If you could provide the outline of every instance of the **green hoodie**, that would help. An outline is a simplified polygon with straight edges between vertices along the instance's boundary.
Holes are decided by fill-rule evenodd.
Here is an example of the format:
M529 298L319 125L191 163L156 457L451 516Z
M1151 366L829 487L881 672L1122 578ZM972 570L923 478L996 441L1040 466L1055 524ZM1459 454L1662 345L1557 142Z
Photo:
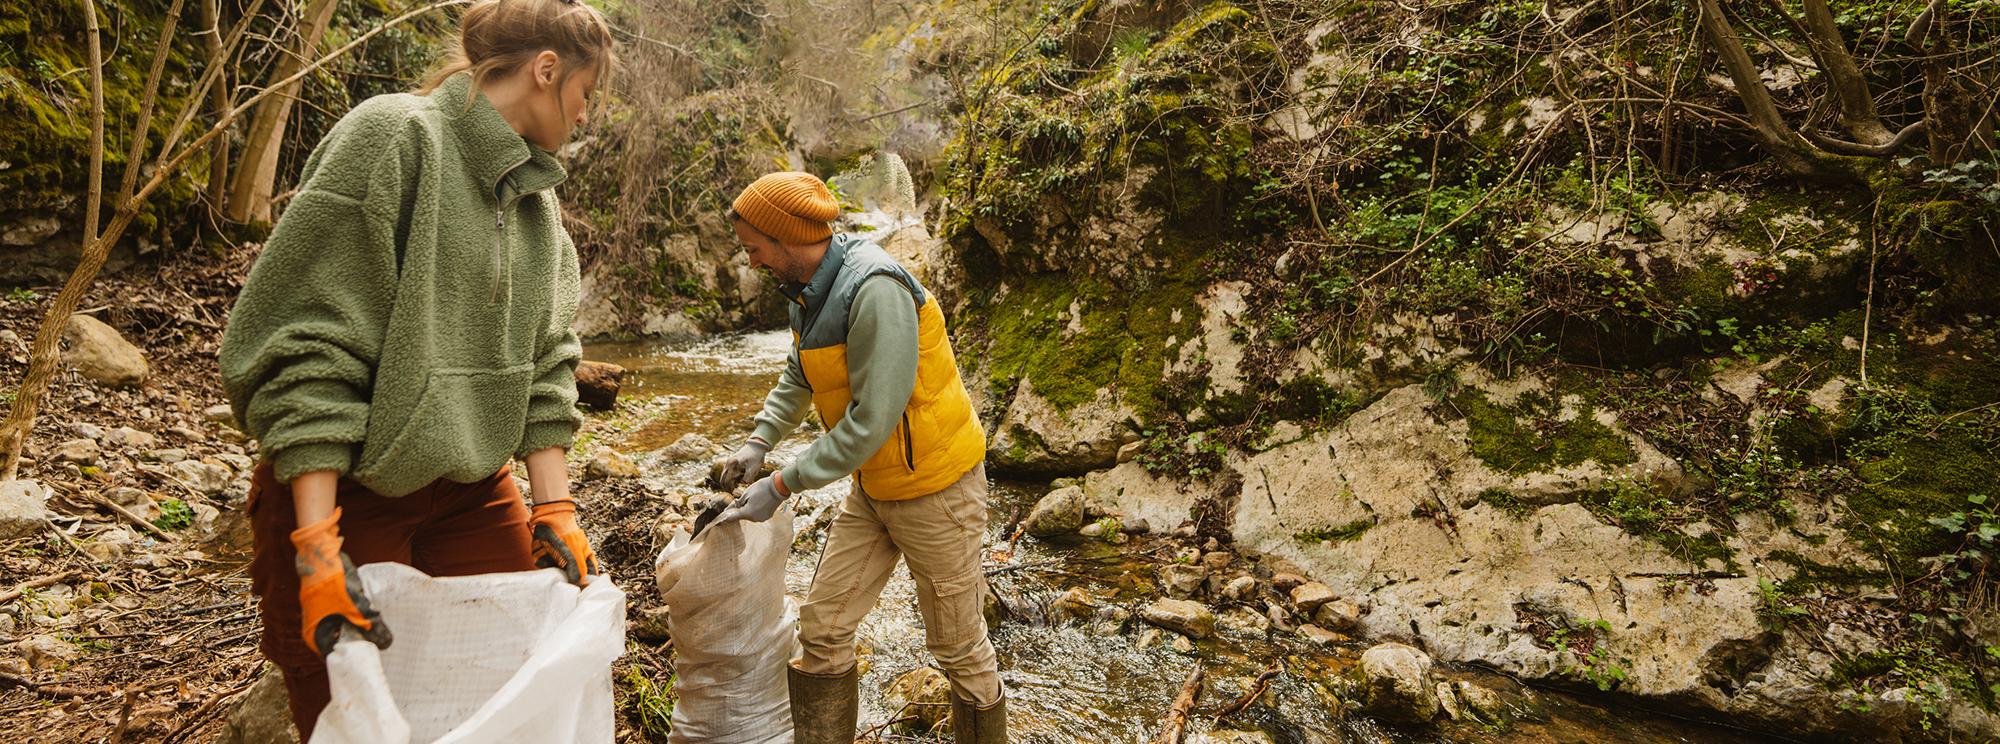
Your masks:
M298 187L249 275L224 334L219 364L231 406L284 482L311 471L334 470L385 496L403 496L441 477L466 483L493 475L513 456L570 444L580 423L573 372L581 347L570 327L578 299L578 264L552 189L565 175L555 157L528 144L473 87L469 75L458 75L429 95L393 94L368 99L341 119L308 159Z

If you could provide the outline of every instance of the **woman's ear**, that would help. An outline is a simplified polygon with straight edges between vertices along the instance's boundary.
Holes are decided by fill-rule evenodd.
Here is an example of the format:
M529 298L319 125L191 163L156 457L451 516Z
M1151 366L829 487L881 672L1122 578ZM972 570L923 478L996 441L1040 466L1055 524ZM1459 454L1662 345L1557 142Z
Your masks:
M535 56L531 64L531 68L534 79L539 87L547 87L554 86L559 76L560 69L560 59L556 52L549 50L543 50Z

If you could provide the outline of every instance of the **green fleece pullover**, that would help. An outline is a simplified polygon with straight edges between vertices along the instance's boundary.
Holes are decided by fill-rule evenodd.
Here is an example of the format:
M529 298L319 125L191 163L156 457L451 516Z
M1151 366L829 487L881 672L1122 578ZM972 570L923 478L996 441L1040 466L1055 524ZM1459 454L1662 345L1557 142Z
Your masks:
M513 456L570 444L580 423L573 372L581 347L570 327L578 299L578 262L553 191L565 172L552 155L528 144L474 88L469 75L458 75L429 95L391 94L368 99L342 118L308 158L299 185L252 270L229 319L218 363L235 416L260 443L281 482L311 471L334 470L385 496L403 496L439 478L468 483L493 475Z
M897 427L914 391L919 360L917 315L910 290L894 277L883 275L864 280L849 308L846 356L853 399L844 418L779 475L788 488L795 491L817 489L853 473L886 443ZM800 424L811 405L811 392L794 349L777 386L768 394L763 410L757 416L754 436L774 445ZM824 262L813 282L830 285L839 262Z

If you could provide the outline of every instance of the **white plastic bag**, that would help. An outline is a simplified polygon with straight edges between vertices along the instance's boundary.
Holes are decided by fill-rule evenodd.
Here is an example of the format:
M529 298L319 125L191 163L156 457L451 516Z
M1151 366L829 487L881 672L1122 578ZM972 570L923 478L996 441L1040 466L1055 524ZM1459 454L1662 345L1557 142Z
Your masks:
M774 517L762 523L741 521L705 529L691 540L685 531L676 536L656 560L656 579L668 609L669 629L674 642L677 701L672 717L671 743L790 744L793 735L785 668L797 650L796 611L785 597L785 568L793 538L792 515L783 505Z
M332 701L319 718L311 744L405 744L411 742L612 742L615 727L610 665L623 652L625 598L607 576L594 576L587 589L577 590L555 569L459 577L431 577L403 563L374 563L357 569L363 586L395 637L386 651L358 638L338 643L327 659Z

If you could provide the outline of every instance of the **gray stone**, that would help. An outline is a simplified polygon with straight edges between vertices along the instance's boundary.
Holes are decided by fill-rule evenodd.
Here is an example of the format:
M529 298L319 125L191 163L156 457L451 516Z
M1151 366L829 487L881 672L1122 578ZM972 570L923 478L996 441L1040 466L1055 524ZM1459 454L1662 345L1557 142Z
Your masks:
M148 493L142 489L130 487L116 487L103 492L104 497L113 503L143 518L150 520L158 516L158 507Z
M1170 645L1175 652L1185 655L1194 655L1197 650L1192 640L1188 636L1176 634L1174 635Z
M1091 595L1081 587L1073 587L1057 598L1050 606L1050 613L1055 619L1080 620L1091 618L1097 614L1097 608Z
M192 514L190 521L190 528L204 538L215 536L218 522L221 512L215 507L200 501L187 502Z
M1047 537L1072 533L1082 529L1084 521L1084 494L1081 488L1073 486L1054 490L1040 499L1022 524L1028 534L1040 537Z
M1488 688L1464 681L1456 682L1455 692L1461 710L1484 723L1498 723L1509 717L1506 703L1500 694Z
M1159 569L1159 580L1168 595L1177 598L1189 598L1199 593L1208 576L1208 570L1198 565L1168 564Z
M1344 641L1348 638L1340 634L1312 624L1307 624L1299 627L1298 632L1301 637L1309 642L1320 645L1333 645Z
M103 440L106 445L141 450L148 450L157 446L157 438L150 433L129 427L118 427L106 433Z
M235 427L236 423L233 411L229 404L217 404L203 409L202 414L205 421Z
M1310 614L1321 606L1338 598L1331 588L1320 582L1309 582L1294 588L1290 593L1290 598L1301 613Z
M223 453L212 456L214 459L224 464L237 474L246 474L252 471L255 466L255 461L247 455L230 453Z
M1235 554L1225 551L1218 551L1210 546L1209 551L1202 556L1200 563L1211 571L1219 571L1228 567L1236 558ZM1215 542L1211 539L1211 543Z
M136 386L146 378L149 372L149 365L142 352L119 334L117 330L93 317L79 314L70 317L64 331L64 339L67 347L63 355L64 361L86 377L100 384L111 386Z
M121 560L129 554L136 540L135 536L128 530L121 526L111 528L98 533L91 539L81 544L85 552L100 561L109 563Z
M1102 537L1106 535L1108 531L1107 523L1101 520L1084 525L1079 531L1079 534L1085 537L1094 538Z
M54 214L43 213L22 216L11 219L5 229L0 231L0 244L17 247L36 246L61 232L63 225Z
M38 671L64 668L81 656L82 652L71 644L51 635L34 635L16 643L15 649L24 659L31 670Z
M289 699L280 671L267 664L264 673L240 700L229 715L227 723L216 744L299 744L298 734L290 716Z
M1322 605L1312 614L1315 623L1327 628L1346 633L1358 632L1362 629L1364 617L1367 613L1367 609L1358 603L1348 599L1338 599Z
M1217 619L1220 628L1239 635L1262 635L1270 626L1270 621L1261 614L1246 608L1238 607L1221 612Z
M180 462L187 459L188 455L186 449L172 448L146 451L142 456L143 459L169 464Z
M1257 582L1252 576L1240 576L1230 580L1222 589L1222 595L1229 599L1237 601L1246 601L1250 599L1256 594Z
M80 466L94 465L103 453L96 441L86 438L79 438L66 441L58 445L56 455L58 461L75 463Z
M632 478L640 476L640 469L631 459L613 450L599 450L585 469L585 480L596 480L614 478Z
M660 451L668 461L679 462L705 460L714 454L718 448L711 440L697 433L688 433Z
M1126 463L1135 460L1144 450L1145 446L1145 442L1129 442L1119 447L1115 458L1117 463Z
M1149 624L1199 639L1211 637L1215 631L1217 619L1213 611L1198 603L1181 599L1160 599L1138 611L1139 618Z
M1409 724L1427 724L1439 715L1441 706L1432 672L1433 662L1427 654L1413 647L1397 643L1384 643L1364 651L1354 672L1363 714L1390 722Z
M170 475L188 487L202 494L212 496L219 495L228 489L232 474L226 466L214 462L184 461L172 463L169 467Z
M76 436L99 441L105 437L105 431L98 425L86 422L72 422L66 428Z
M0 482L0 539L11 539L34 534L46 526L49 515L45 505L47 497L45 490L37 481L25 479Z

